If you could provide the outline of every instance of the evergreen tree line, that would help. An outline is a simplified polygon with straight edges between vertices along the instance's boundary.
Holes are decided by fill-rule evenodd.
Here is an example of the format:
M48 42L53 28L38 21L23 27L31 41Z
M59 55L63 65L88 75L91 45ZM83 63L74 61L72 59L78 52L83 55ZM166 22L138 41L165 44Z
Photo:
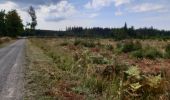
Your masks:
M5 10L1 10L0 13L0 36L7 36L14 37L22 35L20 36L48 36L52 37L57 36L68 36L87 37L94 37L109 38L113 38L119 40L119 39L136 38L142 39L155 38L170 38L170 31L161 30L155 29L152 27L148 28L144 28L134 29L134 27L128 27L126 23L125 24L123 27L119 28L102 28L98 27L90 28L74 27L70 27L66 28L66 31L61 31L43 30L35 30L35 26L37 25L36 17L37 19L36 14L34 8L31 6L28 11L28 14L31 16L32 20L33 21L26 26L30 26L30 29L27 29L24 31L22 20L18 14L16 10L12 10L6 13ZM29 31L30 30L32 31Z
M5 10L1 10L0 13L0 34L1 38L3 36L15 37L21 35L24 30L23 26L22 21L16 10L12 10L6 13Z
M66 31L58 31L42 30L36 30L36 33L33 35L40 36L52 36L50 37L57 36L69 36L86 37L92 37L107 38L111 38L119 40L122 39L134 38L143 39L150 39L148 38L155 39L153 38L158 39L156 38L169 39L170 37L170 31L161 30L155 29L152 27L148 28L144 28L134 29L134 27L133 26L128 28L126 22L124 26L125 27L119 28L102 28L98 27L90 28L74 27L70 27L66 28Z
M125 27L117 28L102 28L98 27L92 28L84 28L84 29L81 27L70 27L66 29L66 33L69 34L75 35L78 36L86 36L101 37L108 38L121 39L136 38L140 39L157 38L170 38L170 31L161 30L155 29L152 27L148 28L144 28L134 29L134 27L132 26L128 28L126 22L124 26Z

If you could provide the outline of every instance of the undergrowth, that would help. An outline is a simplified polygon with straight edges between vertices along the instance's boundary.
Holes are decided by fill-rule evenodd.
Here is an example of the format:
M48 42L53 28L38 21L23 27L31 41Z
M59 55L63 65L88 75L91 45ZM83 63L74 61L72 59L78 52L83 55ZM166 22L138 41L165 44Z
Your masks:
M114 49L112 45L101 46L105 44L98 43L93 40L87 41L87 39L77 39L73 41L69 41L67 45L63 42L55 42L55 44L49 45L50 44L49 40L41 39L31 39L31 42L38 47L41 48L46 55L51 58L57 70L60 70L60 77L56 76L60 84L52 85L53 89L52 93L47 94L45 95L49 96L53 94L52 96L57 97L62 95L65 99L67 92L72 99L83 100L85 99L90 100L132 100L161 100L168 100L170 94L167 94L170 92L168 87L169 83L161 70L155 74L149 73L145 73L140 70L140 67L134 65L130 65L124 62L118 60L114 53L109 51L113 51ZM162 57L162 54L156 49L149 47L143 48L139 41L131 41L127 42L119 43L118 42L116 50L126 53L133 53L133 55L140 58L145 57L151 59L157 58L158 57ZM70 75L66 78L65 75ZM100 47L106 47L104 49Z

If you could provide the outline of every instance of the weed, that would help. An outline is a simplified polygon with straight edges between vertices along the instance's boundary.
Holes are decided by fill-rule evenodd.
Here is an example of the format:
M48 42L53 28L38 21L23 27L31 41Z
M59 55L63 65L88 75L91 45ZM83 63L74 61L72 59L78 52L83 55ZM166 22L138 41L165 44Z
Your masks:
M154 59L163 57L162 53L157 49L153 47L147 46L146 48L135 51L134 51L130 54L134 57L139 58L143 58Z
M142 49L142 44L141 46L140 42L136 41L137 42L134 42L130 40L131 41L124 41L117 44L117 49L121 51L122 52L126 53L134 51L141 49Z
M151 47L149 47L149 46L145 48L144 53L144 57L151 59L159 58L162 57L162 53L155 48Z
M144 54L143 56L144 51L142 50L138 50L133 52L130 54L134 57L139 58L143 58Z
M107 60L108 59L100 55L95 55L97 56L93 56L89 57L92 59L93 64L108 64L110 62Z
M59 45L62 46L66 46L70 44L66 41L63 42Z
M44 53L50 58L52 62L55 66L53 70L50 65L46 66L41 66L46 68L45 71L42 69L38 72L43 72L42 76L40 75L36 76L36 80L40 78L45 84L49 88L55 88L59 86L55 80L67 81L69 80L68 84L69 83L73 83L73 80L77 82L77 84L71 87L62 89L62 92L63 93L71 93L75 95L83 95L86 99L109 100L125 99L123 100L134 99L143 100L147 99L154 100L161 97L167 97L166 92L169 92L167 86L167 79L159 75L148 73L143 73L139 67L130 65L125 63L132 59L128 57L126 60L121 56L125 54L116 55L114 56L111 51L114 49L114 45L107 45L105 41L100 44L100 41L94 41L96 40L78 38L73 41L71 39L66 41L70 44L67 48L61 47L64 45L60 45L61 41L51 43L51 40L39 39L35 40L31 40L35 45L42 49ZM162 57L162 53L156 48L148 46L146 47L141 45L140 41L122 41L117 43L116 51L117 50L124 53L130 54L135 57L139 58L143 58L143 57L151 59L156 59L154 58ZM53 93L53 96L59 96L55 94L55 92L61 92L61 91L57 90ZM50 82L56 82L55 86ZM169 52L168 49L164 52ZM165 48L169 48L168 46Z
M170 58L170 44L167 44L165 48L165 56L166 58Z
M83 46L91 48L96 46L96 44L91 40L87 40L83 42L82 43Z
M167 88L167 81L162 78L161 75L154 75L156 76L150 75L145 75L141 74L141 72L138 67L134 66L131 67L128 67L130 68L126 71L124 72L127 74L127 78L124 82L124 88L125 94L123 95L127 95L124 97L127 97L129 95L128 99L129 98L137 98L135 99L146 98L155 99L158 97L154 97L155 95L158 96L166 93L167 91L166 86Z
M108 50L113 51L114 49L114 47L112 45L108 44L104 47Z
M74 42L75 47L76 46L80 44L81 44L82 41L79 39L75 39Z
M74 45L76 45L74 46L81 45L85 47L91 48L96 46L96 45L93 40L89 39L79 40L81 39L77 39L74 41Z

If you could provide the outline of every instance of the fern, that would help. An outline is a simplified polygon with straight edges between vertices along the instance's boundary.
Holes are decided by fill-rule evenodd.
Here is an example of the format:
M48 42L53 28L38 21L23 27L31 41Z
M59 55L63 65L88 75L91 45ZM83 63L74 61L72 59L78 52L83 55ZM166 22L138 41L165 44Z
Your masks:
M138 79L142 78L140 76L140 71L137 66L131 66L133 67L128 67L130 68L126 71L125 72L127 75L128 73L128 76L137 78Z

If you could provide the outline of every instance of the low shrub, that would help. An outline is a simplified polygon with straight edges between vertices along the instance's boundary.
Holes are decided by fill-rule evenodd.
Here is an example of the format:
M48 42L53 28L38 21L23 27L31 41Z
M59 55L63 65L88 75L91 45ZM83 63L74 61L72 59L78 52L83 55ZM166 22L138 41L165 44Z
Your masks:
M101 94L106 90L107 86L107 85L103 80L97 79L94 77L90 77L92 78L87 78L84 82L83 84L84 86L85 87L89 89L90 89L91 92L96 93L100 93Z
M124 41L120 43L117 44L117 49L119 49L119 51L126 53L138 50L142 49L142 46L140 42L138 41L134 42L130 40L131 41Z
M116 75L122 75L120 74L127 70L128 66L125 64L115 63L115 71Z
M165 48L165 55L164 55L166 58L170 58L170 44L167 44Z
M97 45L93 42L95 41L89 40L85 40L87 41L83 41L82 44L85 48L86 47L92 48L96 46Z
M79 39L75 39L74 44L76 46L80 44L81 44L82 41Z
M162 53L155 48L151 47L146 47L144 51L144 55L143 56L150 59L161 58L162 57Z
M113 51L114 49L114 47L112 45L108 44L104 47L108 50Z
M90 58L92 59L92 63L95 64L108 64L109 61L104 57L99 55L95 56L91 56Z
M70 44L66 41L63 42L59 45L62 46L66 46Z
M156 48L150 47L149 46L143 49L138 50L131 53L132 56L138 58L143 58L154 59L163 57L162 53L158 50Z
M95 41L89 40L84 40L76 39L74 42L74 44L75 46L80 45L84 45L82 46L92 48L96 46L97 45L93 42Z
M124 73L128 76L126 77L128 78L124 79L123 87L125 88L123 88L125 92L124 94L126 94L125 97L128 97L141 100L145 99L154 100L162 95L166 94L169 91L166 89L168 85L168 81L163 78L160 74L158 75L148 75L142 74L141 70L136 66L131 66L133 67L129 67L129 69ZM165 95L165 97L168 97L168 95ZM165 100L167 100L166 98Z
M133 52L132 51L131 55L136 58L143 58L144 54L143 50L138 50Z
M7 42L8 42L12 39L8 37L3 37L1 38L0 39L0 44Z

